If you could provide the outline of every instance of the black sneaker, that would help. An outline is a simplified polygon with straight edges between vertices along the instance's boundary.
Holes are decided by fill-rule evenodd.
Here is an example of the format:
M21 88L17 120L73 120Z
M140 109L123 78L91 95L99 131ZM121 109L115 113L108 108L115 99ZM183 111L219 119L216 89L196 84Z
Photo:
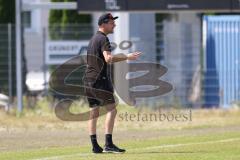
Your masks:
M92 150L93 153L102 153L103 151L103 149L99 146L95 147L93 147Z
M124 149L121 149L116 146L117 145L111 144L113 145L111 145L106 146L105 144L103 152L106 153L123 153L127 150Z

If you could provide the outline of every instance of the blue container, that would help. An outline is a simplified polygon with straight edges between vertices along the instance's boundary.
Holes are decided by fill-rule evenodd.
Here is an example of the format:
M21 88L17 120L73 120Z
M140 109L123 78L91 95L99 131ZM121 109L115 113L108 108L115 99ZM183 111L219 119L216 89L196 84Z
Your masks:
M240 84L239 86L240 78L240 16L231 16L204 16L203 21L203 39L205 51L204 54L204 67L205 75L203 85L204 83L204 98L206 107L219 106L226 108L230 107L231 103L233 103L240 100Z

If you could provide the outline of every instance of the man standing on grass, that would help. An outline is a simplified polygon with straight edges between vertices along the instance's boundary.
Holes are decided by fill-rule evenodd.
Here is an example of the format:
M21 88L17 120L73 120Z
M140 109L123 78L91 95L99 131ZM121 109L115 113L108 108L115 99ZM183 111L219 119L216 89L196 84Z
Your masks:
M88 124L89 128L89 134L91 139L92 145L92 152L95 153L109 152L114 153L122 153L126 150L118 148L113 142L112 139L112 135L114 124L115 118L117 113L116 106L116 102L113 95L113 88L112 83L110 79L110 75L108 71L109 65L111 63L127 60L136 60L141 53L139 52L135 52L127 54L120 54L112 55L110 43L107 35L112 33L116 25L115 24L114 20L119 17L113 17L110 13L106 13L99 17L98 23L99 29L95 35L91 39L88 46L87 55L87 67L84 78L85 91L88 101L90 109L91 107L89 120ZM106 107L107 113L105 123L105 143L104 148L100 147L97 141L96 131L96 127L97 121L99 114L99 109L100 105ZM99 90L103 91L102 94L99 94ZM102 99L98 97L105 97Z

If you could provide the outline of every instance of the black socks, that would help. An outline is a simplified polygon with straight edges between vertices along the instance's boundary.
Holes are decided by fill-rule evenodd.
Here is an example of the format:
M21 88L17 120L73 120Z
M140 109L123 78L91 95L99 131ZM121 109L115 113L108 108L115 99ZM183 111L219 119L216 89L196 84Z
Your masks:
M94 135L90 135L91 142L92 144L92 148L93 146L92 151L95 153L102 153L103 150L102 147L100 147L97 141L97 137L95 133ZM112 138L112 134L105 134L105 145L106 147L110 147L113 146Z
M97 139L96 134L94 135L90 135L91 142L93 147L93 150L91 150L95 153L101 153L103 150L99 145L97 141Z
M112 138L112 134L106 134L105 137L105 146L112 146L113 145Z

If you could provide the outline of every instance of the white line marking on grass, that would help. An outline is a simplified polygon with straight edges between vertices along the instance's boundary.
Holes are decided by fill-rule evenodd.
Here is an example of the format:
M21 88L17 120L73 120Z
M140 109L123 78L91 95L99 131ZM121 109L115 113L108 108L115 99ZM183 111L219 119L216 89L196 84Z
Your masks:
M233 138L229 139L226 139L211 141L200 142L192 143L173 144L168 144L156 146L146 147L136 148L132 149L128 149L126 153L129 151L130 151L147 150L163 148L169 148L183 146L195 145L208 144L220 143L236 141L240 140L240 138ZM59 160L65 158L69 158L78 156L81 157L92 156L96 156L96 154L92 153L79 153L75 154L72 154L68 155L56 156L43 158L31 159L34 160Z
M164 145L154 146L142 148L139 148L131 149L131 151L142 150L148 150L162 148L169 148L174 147L185 146L194 145L209 144L219 143L228 142L239 140L240 140L240 138L233 138L231 139L227 139L212 141L200 142L192 143L174 144Z
M34 160L59 160L63 158L69 158L77 156L82 157L84 157L93 155L97 156L95 154L91 153L75 153L77 154L73 154L58 156L56 156L43 158L31 159Z

